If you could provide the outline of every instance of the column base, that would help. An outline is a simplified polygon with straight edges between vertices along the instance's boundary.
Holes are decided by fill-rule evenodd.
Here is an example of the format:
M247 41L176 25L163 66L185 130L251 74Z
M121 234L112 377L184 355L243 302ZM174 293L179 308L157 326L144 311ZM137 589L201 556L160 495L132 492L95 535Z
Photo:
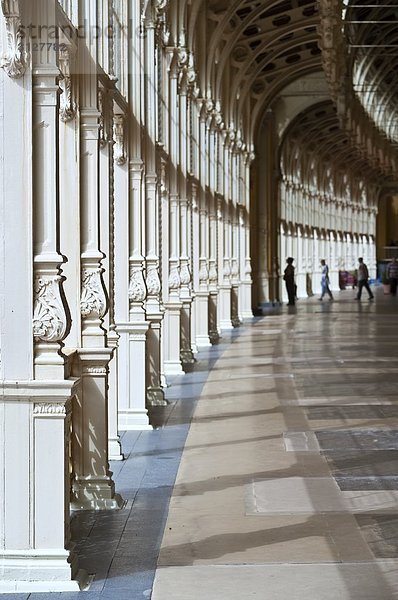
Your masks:
M180 359L183 364L193 364L196 362L191 349L182 349L180 353Z
M240 312L240 317L241 321L248 319L249 319L253 318L253 314L252 310L245 310Z
M210 340L212 345L215 344L217 344L220 339L220 335L218 331L216 330L212 330L210 331L209 332L209 338Z
M153 430L149 423L148 412L146 408L146 337L150 322L145 321L144 314L137 309L136 313L131 314L133 321L126 323L117 323L117 330L120 335L119 352L119 376L120 388L119 392L118 431L131 430Z
M108 439L108 460L111 461L121 461L125 459L124 455L122 452L121 444L119 436L115 439Z
M176 361L164 361L164 373L166 377L172 375L180 375L184 374L184 371L180 360Z
M118 417L119 428L121 431L142 430L153 430L152 426L149 424L148 411L145 409L123 409L119 410Z
M4 550L0 551L0 570L1 574L0 589L0 594L7 593L26 593L69 592L78 592L88 588L91 579L85 570L77 570L77 560L75 555L64 549L56 550L52 549L46 550L14 550L10 551Z
M196 344L198 348L200 348L211 347L212 345L209 335L200 335L196 336Z
M182 303L177 299L170 299L165 305L166 311L165 316L163 336L164 343L163 348L163 372L166 377L172 375L180 375L184 373L180 359L181 345L180 334L181 336L181 315Z
M196 333L195 338L195 342L198 348L212 347L209 335L209 292L204 290L196 293L195 301L196 307L196 323L195 327Z
M222 321L220 322L220 326L221 330L225 331L228 330L232 330L234 329L234 325L233 325L231 320L229 318L228 320Z
M124 505L124 501L119 494L115 494L113 480L109 477L103 477L99 478L81 478L74 480L72 488L74 497L71 502L71 510L118 510Z
M152 407L159 406L168 406L169 402L165 398L163 389L161 387L155 388L147 387L147 404Z
M233 330L232 318L231 293L232 288L228 285L221 285L219 293L219 326L221 330Z

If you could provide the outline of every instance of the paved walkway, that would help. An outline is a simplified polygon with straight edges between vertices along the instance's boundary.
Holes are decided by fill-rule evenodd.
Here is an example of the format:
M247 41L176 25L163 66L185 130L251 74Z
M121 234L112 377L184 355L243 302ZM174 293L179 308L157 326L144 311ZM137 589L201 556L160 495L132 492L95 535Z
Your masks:
M142 600L238 600L254 598L270 600L398 600L398 351L398 299L384 296L378 288L375 302L356 302L351 289L336 295L336 301L300 300L295 308L280 307L223 337L221 344L201 354L193 372L175 379L167 391L170 407L153 411L160 427L152 432L126 433L122 441L128 460L113 465L117 489L128 502L124 511L80 513L73 519L81 566L95 575L89 590L78 594L34 594L8 595L9 599L71 600L79 595L85 600Z
M383 297L380 289L375 304L368 301L366 293L361 303L355 302L352 290L337 295L337 302L300 301L289 313L287 307L244 328L212 369L195 410L173 492L155 580L152 600L239 600L253 598L272 600L387 600L398 597L398 407L397 298Z

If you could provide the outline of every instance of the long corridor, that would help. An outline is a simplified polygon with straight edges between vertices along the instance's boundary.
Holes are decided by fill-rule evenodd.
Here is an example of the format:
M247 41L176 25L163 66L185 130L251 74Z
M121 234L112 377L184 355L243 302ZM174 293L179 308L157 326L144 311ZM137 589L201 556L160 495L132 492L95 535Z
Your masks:
M158 425L153 431L125 433L122 438L126 461L112 464L117 490L127 502L121 511L80 511L72 521L73 536L77 544L80 567L91 575L91 587L81 593L11 594L2 597L11 600L76 600L79 594L83 600L323 600L389 600L398 598L398 411L397 297L385 296L379 287L372 303L365 296L357 303L352 289L338 293L335 301L299 300L295 308L283 306L224 335L220 344L200 353L192 373L175 377L167 391L169 407L152 410Z
M239 600L251 598L274 600L386 600L398 597L398 406L397 300L378 289L373 304L365 295L356 303L353 290L342 291L335 302L320 302L315 298L298 302L295 308L282 307L244 326L212 368L196 407L174 487L156 574L152 600Z

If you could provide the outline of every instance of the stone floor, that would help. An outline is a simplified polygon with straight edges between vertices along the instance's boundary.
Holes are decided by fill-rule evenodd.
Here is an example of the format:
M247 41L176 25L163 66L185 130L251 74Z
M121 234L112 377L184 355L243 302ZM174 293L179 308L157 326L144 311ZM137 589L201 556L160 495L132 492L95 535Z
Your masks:
M376 290L376 300L356 302L352 289L338 293L335 301L299 300L296 307L272 308L268 313L223 336L220 344L201 353L192 373L174 379L166 392L170 403L167 409L158 409L151 415L158 428L151 432L125 433L122 440L127 460L113 465L117 489L128 503L121 512L77 513L72 524L82 567L95 576L88 591L79 593L84 600L141 600L237 600L256 598L271 600L398 600L398 351L398 300ZM8 597L52 600L56 594L16 594ZM67 600L79 594L58 594Z

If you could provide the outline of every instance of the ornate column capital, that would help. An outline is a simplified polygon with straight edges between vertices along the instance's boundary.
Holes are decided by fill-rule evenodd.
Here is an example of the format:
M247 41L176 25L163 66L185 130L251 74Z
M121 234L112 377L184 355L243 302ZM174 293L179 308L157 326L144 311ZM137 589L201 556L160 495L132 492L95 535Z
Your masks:
M137 177L141 177L144 169L144 165L142 160L139 158L134 158L129 161L129 167L131 172L133 176Z
M147 295L147 291L143 274L142 265L133 263L130 266L130 274L129 291L128 291L130 303L142 303L145 299Z
M61 287L62 277L59 275L40 273L35 274L34 290L33 334L36 341L55 342L60 342L66 337L68 326L66 311L61 294Z
M147 267L146 285L148 296L159 296L161 289L161 285L157 266Z
M178 79L179 70L178 51L176 47L172 46L166 47L167 67L168 72L171 79Z
M125 115L121 114L115 114L113 124L113 140L115 145L114 148L114 159L117 165L121 166L127 163L127 158L126 127L126 119Z
M109 140L109 136L108 111L108 101L107 90L99 85L98 92L98 99L99 121L99 142L100 148L104 148Z
M26 68L26 54L24 44L24 35L20 15L20 4L19 0L1 0L1 6L3 14L5 18L8 50L0 59L0 65L6 72L9 77L16 79L24 75Z
M59 46L59 53L58 57L59 61L59 66L61 74L59 83L62 93L60 99L60 107L59 111L61 122L67 122L73 120L76 115L76 103L73 96L73 90L70 66L71 68L71 61L73 54L72 48L64 43Z
M93 316L102 319L107 311L107 298L104 284L102 278L103 269L97 265L92 265L85 264L82 269L81 296L80 303L82 316L85 317Z
M221 222L223 219L223 207L224 201L223 197L218 196L217 198L217 202L216 215L217 220Z
M170 271L169 275L168 282L169 291L174 291L179 289L180 288L181 282L179 270L179 265L172 261L170 261Z

